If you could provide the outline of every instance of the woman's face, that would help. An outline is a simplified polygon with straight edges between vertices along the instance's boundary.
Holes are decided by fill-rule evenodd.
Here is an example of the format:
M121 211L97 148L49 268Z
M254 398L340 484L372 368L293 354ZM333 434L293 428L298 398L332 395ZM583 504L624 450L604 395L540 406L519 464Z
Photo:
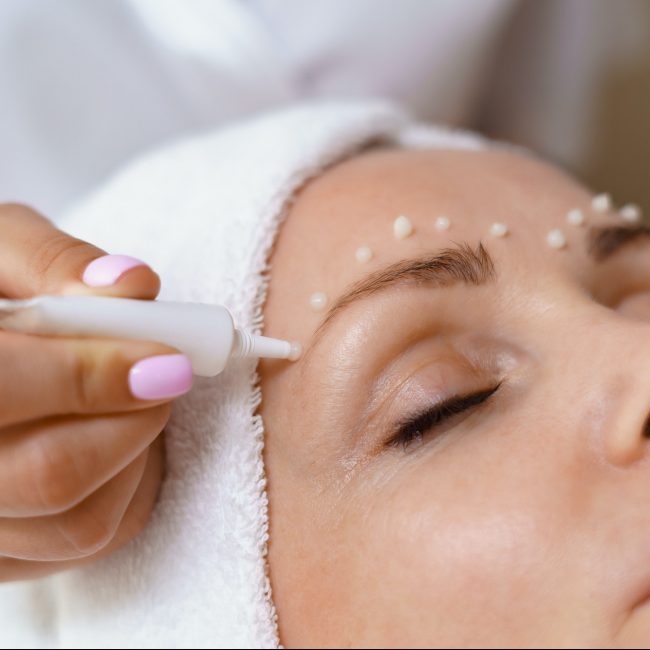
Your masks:
M265 315L268 333L302 341L307 351L297 363L264 361L262 368L271 525L270 571L282 642L288 646L620 646L650 644L650 465L648 449L650 401L650 238L647 231L597 230L626 224L614 215L591 210L590 193L547 165L506 153L374 151L340 164L306 186L292 206L272 259L273 273ZM401 213L411 218L415 233L401 241L392 236L392 221ZM548 246L545 235L556 227L567 235L568 246L560 251ZM330 298L324 312L312 311L308 298L318 290ZM565 214L580 207L587 217L583 227L567 224ZM506 222L511 234L499 239L488 232L492 222ZM367 244L375 254L369 263L356 262L355 249ZM437 231L435 219L448 214L452 227Z

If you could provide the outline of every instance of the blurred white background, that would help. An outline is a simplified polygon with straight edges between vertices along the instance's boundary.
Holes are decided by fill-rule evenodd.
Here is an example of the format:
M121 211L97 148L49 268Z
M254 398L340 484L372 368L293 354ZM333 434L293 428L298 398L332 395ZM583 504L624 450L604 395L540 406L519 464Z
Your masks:
M644 0L207 0L0 0L0 201L26 201L52 217L134 155L174 137L215 127L227 121L305 99L383 96L401 101L421 118L473 128L532 147L575 172L597 190L610 190L618 202L636 201L650 209L650 2Z

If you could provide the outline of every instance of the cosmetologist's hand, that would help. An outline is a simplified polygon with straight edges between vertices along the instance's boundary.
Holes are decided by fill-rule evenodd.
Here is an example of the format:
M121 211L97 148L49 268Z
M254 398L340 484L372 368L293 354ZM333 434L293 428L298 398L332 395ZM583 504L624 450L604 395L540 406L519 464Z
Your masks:
M190 389L192 375L189 361L175 350L154 343L103 339L52 338L26 335L0 330L0 582L38 577L96 559L111 552L141 531L155 502L163 471L161 434L170 414L170 400ZM20 205L0 204L0 298L22 298L44 294L83 293L144 299L155 299L159 289L159 278L146 264L132 258L108 255L93 246L62 233L38 213Z

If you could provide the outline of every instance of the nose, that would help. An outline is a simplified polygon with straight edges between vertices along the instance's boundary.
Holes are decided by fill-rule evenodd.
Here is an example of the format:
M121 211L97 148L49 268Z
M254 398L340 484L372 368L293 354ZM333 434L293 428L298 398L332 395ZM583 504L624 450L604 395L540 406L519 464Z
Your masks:
M620 466L628 465L638 460L648 453L648 447L650 443L650 382L645 382L645 392L640 386L630 390L629 394L623 395L617 401L619 413L613 413L612 423L606 436L605 450L607 458L612 464Z
M630 319L619 314L609 313L600 335L592 339L593 350L592 359L597 365L589 364L599 387L598 421L602 429L602 437L606 459L613 465L626 466L644 457L650 450L650 323Z

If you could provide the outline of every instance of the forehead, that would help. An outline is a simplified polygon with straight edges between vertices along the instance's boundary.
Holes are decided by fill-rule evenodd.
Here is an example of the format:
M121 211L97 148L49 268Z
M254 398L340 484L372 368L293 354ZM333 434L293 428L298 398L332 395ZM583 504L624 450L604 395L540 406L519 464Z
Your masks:
M433 211L443 211L458 217L458 225L473 225L493 215L532 218L562 204L568 199L575 200L577 191L585 193L579 198L588 198L585 191L561 171L537 160L501 150L479 152L439 150L422 151L386 150L369 151L335 166L308 184L297 196L292 212L301 214L300 224L292 224L290 228L321 228L335 235L342 225L362 230L377 220L407 211L414 219L430 217Z
M566 212L575 207L589 208L590 194L561 172L538 161L503 151L481 152L377 150L368 152L337 165L306 185L296 198L278 238L272 261L272 280L266 310L266 321L269 331L306 340L317 327L323 314L311 311L309 304L311 293L323 291L331 303L346 287L368 273L389 264L461 242L474 246L482 241L501 266L513 265L518 269L580 264L583 260L583 230L565 223ZM548 247L545 239L549 229L561 227L567 234L569 245L566 250L556 251ZM414 227L413 234L402 241L394 237L392 227L395 217L407 215ZM488 231L493 222L505 222L511 230L509 236L499 241ZM361 246L369 246L374 256L368 263L358 263L354 252ZM436 229L436 218L442 215L449 217L450 227L446 230Z

